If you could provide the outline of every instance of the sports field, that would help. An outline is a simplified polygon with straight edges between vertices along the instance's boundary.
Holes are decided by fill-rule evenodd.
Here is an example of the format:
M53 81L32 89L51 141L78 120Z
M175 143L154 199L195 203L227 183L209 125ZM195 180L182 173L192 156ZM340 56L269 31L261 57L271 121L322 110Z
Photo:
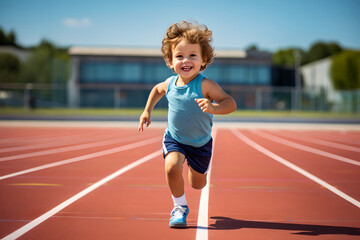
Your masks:
M185 176L186 193L190 211L187 229L168 229L172 200L164 177L164 161L161 155L161 142L165 126L163 122L155 122L142 133L137 132L137 122L67 122L45 121L0 121L0 239L202 239L337 239L360 239L360 126L348 124L300 124L226 123L216 122L213 129L214 150L211 168L208 177L208 185L201 191L190 189ZM185 166L184 174L188 173Z

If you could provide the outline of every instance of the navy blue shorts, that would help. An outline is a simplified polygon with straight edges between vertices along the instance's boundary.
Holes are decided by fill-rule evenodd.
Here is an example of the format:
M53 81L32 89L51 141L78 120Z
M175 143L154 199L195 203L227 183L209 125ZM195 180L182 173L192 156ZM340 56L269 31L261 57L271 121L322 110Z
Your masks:
M205 145L201 147L195 147L183 144L182 144L165 134L163 141L163 157L165 158L167 154L174 151L182 153L185 157L189 166L196 171L202 174L207 173L210 163L212 152L212 141L213 143L212 137Z

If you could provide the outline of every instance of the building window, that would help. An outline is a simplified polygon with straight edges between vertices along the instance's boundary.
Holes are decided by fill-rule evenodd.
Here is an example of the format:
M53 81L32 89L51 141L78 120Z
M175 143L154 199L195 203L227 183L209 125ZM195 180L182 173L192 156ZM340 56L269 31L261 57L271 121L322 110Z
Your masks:
M121 79L125 82L132 82L137 83L141 81L141 67L140 63L123 63L122 66L122 74L120 78Z
M249 65L247 70L248 72L247 77L248 79L247 84L252 85L253 85L257 84L258 74L257 67L252 65Z
M96 82L103 83L126 82L140 82L142 74L142 68L140 63L133 63L113 62L97 61L91 62L85 61L81 63L80 70L81 82L85 82L89 83Z
M143 67L143 72L144 74L143 79L145 83L158 83L164 81L171 76L175 74L172 70L167 67L165 63L151 63L147 64L144 64Z
M81 78L80 81L83 82L95 82L96 80L96 71L95 64L89 63L85 63L87 64L82 63L80 69L80 74Z
M110 82L114 81L115 75L114 77L114 72L113 70L115 69L113 63L102 63L96 66L96 78L102 82Z
M229 66L227 70L228 74L227 82L233 84L255 85L269 85L271 82L271 71L270 66L258 65L245 65L239 66L233 65L235 66Z
M271 70L270 66L259 66L258 69L258 82L256 82L260 85L270 85L271 83Z
M85 61L81 63L80 68L80 82L89 83L100 82L98 83L111 82L116 82L120 77L122 73L123 72L122 67L119 63L115 62L95 62Z
M231 83L244 84L248 84L247 73L248 69L246 67L242 66L229 66L228 71L228 82Z
M82 61L80 67L80 82L87 83L156 83L164 81L169 77L176 74L170 69L163 62L147 63L139 61L140 62L110 61ZM238 64L212 64L204 72L205 76L219 83L247 85L271 85L271 69L270 65Z
M169 68L165 65L167 64L156 64L154 69L155 71L153 82L160 82L164 81L171 76L175 74L172 69Z
M154 80L154 71L155 73L154 69L153 64L149 64L151 63L148 64L144 64L143 67L143 75L144 73L143 79L145 83L152 83Z
M211 64L211 65L207 67L205 71L203 73L205 76L214 81L219 82L223 79L224 79L224 76L222 67L216 64Z

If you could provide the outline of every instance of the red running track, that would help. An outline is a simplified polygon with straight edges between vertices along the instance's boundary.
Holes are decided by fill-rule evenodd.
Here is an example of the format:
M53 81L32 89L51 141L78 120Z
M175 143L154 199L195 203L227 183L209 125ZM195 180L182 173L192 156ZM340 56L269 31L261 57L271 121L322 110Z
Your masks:
M162 128L148 128L142 133L138 133L135 128L63 127L1 127L0 150L0 239L190 239L315 239L359 239L360 234L360 131L311 130L239 129L216 129L210 183L202 192L191 189L186 181L186 194L190 210L187 229L169 229L168 224L172 203L171 196L165 181L161 151ZM207 203L206 191L209 195Z

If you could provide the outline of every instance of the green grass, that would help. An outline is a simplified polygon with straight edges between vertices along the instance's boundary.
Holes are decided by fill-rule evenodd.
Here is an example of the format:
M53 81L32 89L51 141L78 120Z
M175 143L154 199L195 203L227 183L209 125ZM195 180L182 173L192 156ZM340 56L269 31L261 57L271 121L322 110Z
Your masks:
M0 108L0 115L15 115L38 116L106 116L110 117L125 116L138 116L142 113L143 109L134 109L130 108L122 109L94 109L90 108L76 109L63 108L47 109L38 109L32 110L21 108ZM360 114L348 113L322 112L282 111L250 111L238 110L228 115L221 116L230 118L234 117L251 118L255 117L258 118L324 118L338 118L342 119L346 118L355 119L360 119ZM154 109L152 115L153 116L166 116L168 110L164 109Z
M324 112L302 111L244 111L238 110L231 114L230 114L226 116L233 117L245 117L274 118L310 118L308 119L315 118L336 118L343 119L347 118L352 119L360 119L360 114L350 113L328 112Z
M102 109L94 108L73 109L67 108L56 108L52 109L48 108L41 108L33 110L22 108L0 108L0 115L25 115L32 116L30 115L37 116L107 116L111 117L122 116L138 116L142 113L142 109L133 109L129 108L123 109L110 109L106 108ZM166 110L154 110L152 115L166 116L167 112Z

